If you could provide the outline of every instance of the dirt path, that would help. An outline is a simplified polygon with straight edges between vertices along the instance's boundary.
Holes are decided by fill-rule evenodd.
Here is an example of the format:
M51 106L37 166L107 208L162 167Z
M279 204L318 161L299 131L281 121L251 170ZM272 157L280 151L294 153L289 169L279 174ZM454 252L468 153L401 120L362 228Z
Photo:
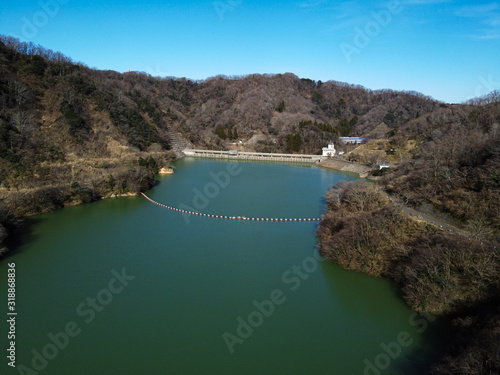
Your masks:
M486 245L495 249L500 249L500 244L498 244L474 237L470 232L460 229L448 223L446 223L436 218L409 207L408 207L402 202L398 199L392 196L386 194L386 197L401 208L405 212L410 215L418 218L425 221L444 229L459 235L465 237L471 241L478 239L481 243Z

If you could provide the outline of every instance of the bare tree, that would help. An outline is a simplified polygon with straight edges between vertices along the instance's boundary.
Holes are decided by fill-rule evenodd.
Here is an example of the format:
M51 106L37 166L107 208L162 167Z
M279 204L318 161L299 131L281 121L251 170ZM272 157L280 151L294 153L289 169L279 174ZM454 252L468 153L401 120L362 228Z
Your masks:
M22 110L15 112L11 119L12 124L14 128L18 130L21 136L26 137L33 129L33 116L29 112Z
M26 86L26 85L21 82L17 80L14 80L12 84L16 105L20 107L24 104L27 99L29 94L29 90Z

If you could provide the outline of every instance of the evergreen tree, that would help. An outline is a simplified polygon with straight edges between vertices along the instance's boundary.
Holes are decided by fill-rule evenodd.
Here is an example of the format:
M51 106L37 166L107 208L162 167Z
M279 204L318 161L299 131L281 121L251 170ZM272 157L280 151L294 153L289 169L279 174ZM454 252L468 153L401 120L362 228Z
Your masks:
M220 126L216 129L215 134L220 138L224 140L227 138L226 131L225 133L225 128L221 126Z
M286 108L284 100L283 102L282 100L277 109L277 111L281 113L285 111Z
M301 148L303 142L301 137L299 133L295 133L297 134L290 134L286 136L287 147L290 153L291 152L299 152Z

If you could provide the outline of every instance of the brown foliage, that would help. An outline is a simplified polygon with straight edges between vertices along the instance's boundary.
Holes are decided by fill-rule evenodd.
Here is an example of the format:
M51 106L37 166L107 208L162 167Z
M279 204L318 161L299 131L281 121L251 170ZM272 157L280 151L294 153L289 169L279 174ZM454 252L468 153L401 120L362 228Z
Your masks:
M491 286L499 283L500 269L500 256L497 250L461 236L440 231L433 227L412 220L398 208L387 201L377 189L376 185L363 182L340 183L329 190L326 197L328 210L318 230L321 240L321 251L324 256L345 267L377 276L385 276L395 281L402 289L405 300L414 310L441 313L455 311L485 298L489 295Z
M449 344L446 348L443 356L436 365L433 373L436 375L487 375L500 374L500 303L497 290L497 297L477 306L473 309L462 312L452 317L452 327L449 339Z
M431 234L418 236L405 245L409 250L409 254L395 261L388 275L402 287L405 300L415 310L426 310L440 313L460 310L463 306L468 306L489 296L491 286L498 282L498 277L500 273L500 263L499 254L492 248L481 244L477 241L470 241L460 236L441 232L436 232Z
M489 375L498 373L500 366L500 306L498 298L500 287L500 255L498 250L471 239L448 233L410 219L391 203L384 202L384 198L372 185L365 183L341 183L330 189L326 197L328 210L318 229L318 234L321 238L320 248L322 255L346 268L364 272L371 275L387 277L397 283L401 288L404 300L416 311L424 311L449 315L454 324L450 332L450 345L446 348L444 356L438 361L434 369L436 375ZM360 204L359 197L370 198L367 204Z
M406 201L415 206L425 203L431 203L435 209L449 213L455 219L455 224L474 231L478 237L500 241L500 133L498 129L500 121L500 103L491 103L481 107L459 106L440 110L425 117L411 122L401 128L399 135L418 141L419 147L413 157L403 162L395 172L385 176L382 180L388 190L398 194Z

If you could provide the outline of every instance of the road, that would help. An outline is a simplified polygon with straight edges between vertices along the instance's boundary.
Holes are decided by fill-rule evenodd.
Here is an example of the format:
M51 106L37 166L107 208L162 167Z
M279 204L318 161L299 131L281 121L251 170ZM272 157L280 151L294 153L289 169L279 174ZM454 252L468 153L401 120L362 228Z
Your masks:
M440 227L441 228L465 237L470 240L479 240L481 243L486 245L495 249L500 249L500 244L495 243L476 238L469 232L458 228L450 224L444 222L436 218L429 215L408 207L402 202L398 199L385 193L386 197L401 208L403 212L404 212L412 216L418 217L420 219Z

